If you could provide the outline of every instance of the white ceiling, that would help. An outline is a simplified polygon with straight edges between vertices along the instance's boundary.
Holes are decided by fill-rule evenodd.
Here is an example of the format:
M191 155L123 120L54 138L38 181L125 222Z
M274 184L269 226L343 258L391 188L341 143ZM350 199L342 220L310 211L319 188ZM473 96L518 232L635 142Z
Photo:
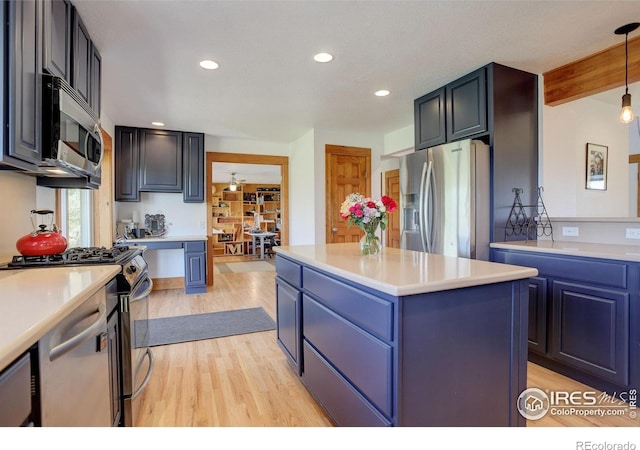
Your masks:
M164 121L167 129L202 132L216 136L254 139L289 143L313 129L385 133L413 124L413 99L492 61L539 74L624 41L613 30L629 22L640 21L640 1L373 1L270 0L252 1L73 0L103 58L103 112L117 125L149 127L152 120ZM312 55L320 51L332 52L336 58L329 64L314 63ZM200 59L215 59L221 66L218 70L206 71L197 66ZM374 90L388 88L392 94L384 99L373 96Z

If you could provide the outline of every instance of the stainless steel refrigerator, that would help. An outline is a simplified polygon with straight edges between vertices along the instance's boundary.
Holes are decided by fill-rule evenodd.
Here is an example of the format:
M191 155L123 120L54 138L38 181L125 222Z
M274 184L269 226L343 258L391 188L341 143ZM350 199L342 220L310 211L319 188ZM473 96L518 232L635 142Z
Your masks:
M478 140L464 140L414 152L401 158L400 167L401 247L407 249L469 258L489 260L490 222L491 218L490 201L490 155L489 146Z

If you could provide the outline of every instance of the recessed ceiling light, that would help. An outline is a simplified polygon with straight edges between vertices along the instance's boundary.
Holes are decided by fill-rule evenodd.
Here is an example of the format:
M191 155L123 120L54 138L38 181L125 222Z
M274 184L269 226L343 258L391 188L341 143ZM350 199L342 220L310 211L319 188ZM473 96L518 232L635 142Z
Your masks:
M151 123L153 124L151 125L158 126L164 126L165 124L166 123L155 121Z
M375 92L375 95L381 97L388 96L390 93L390 91L385 89L383 89Z
M217 69L219 66L219 64L212 60L203 60L199 63L201 67L205 69L212 70Z
M313 57L316 62L324 63L329 62L333 59L333 55L323 52L317 54Z

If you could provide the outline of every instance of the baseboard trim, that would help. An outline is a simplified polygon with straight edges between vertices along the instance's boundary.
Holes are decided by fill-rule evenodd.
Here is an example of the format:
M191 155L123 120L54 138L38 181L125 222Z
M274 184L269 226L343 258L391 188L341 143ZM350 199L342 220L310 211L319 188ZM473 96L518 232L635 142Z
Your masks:
M185 285L184 282L184 277L171 277L167 278L159 278L153 279L153 291L165 290L174 289L183 289Z

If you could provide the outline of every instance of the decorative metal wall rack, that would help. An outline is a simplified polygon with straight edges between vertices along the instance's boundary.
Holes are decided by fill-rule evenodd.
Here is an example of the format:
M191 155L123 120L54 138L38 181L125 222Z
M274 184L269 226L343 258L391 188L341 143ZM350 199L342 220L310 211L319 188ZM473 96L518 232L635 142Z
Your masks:
M523 188L513 188L512 190L515 194L514 200L505 228L505 241L510 240L509 238L525 236L526 240L533 239L544 236L550 237L554 242L552 225L546 210L542 197L543 188L541 185L538 189L537 201L535 205L523 205L520 196L523 191Z

